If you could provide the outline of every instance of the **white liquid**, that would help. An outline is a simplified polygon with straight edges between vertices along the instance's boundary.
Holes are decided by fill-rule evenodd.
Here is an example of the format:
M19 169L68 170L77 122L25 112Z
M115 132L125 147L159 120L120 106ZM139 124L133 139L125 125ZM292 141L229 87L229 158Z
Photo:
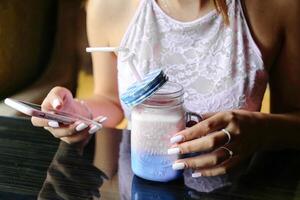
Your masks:
M182 171L173 170L172 165L179 157L179 155L168 155L167 150L171 147L170 138L175 134L185 128L185 112L183 106L183 99L182 101L183 90L181 86L175 83L168 82L167 84L156 93L141 104L133 108L131 119L131 156L132 170L136 175L148 180L166 182L181 177Z
M178 108L174 110L158 110L143 108L138 108L133 110L132 115L132 128L131 145L134 150L143 154L158 155L167 155L167 149L171 146L170 142L170 138L176 133L184 129L185 127L185 117L183 109Z

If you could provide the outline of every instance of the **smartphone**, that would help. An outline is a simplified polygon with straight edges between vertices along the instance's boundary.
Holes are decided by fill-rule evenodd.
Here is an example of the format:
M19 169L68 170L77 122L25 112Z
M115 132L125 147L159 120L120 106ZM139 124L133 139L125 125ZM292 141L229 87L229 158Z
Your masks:
M94 124L100 126L102 125L100 123L104 122L106 119L106 117L101 118L99 123L93 120L91 120L82 116L74 114L56 110L44 111L41 110L41 106L39 105L28 102L7 98L4 101L5 104L16 110L29 116L32 116L45 119L57 121L57 122L65 124L71 124L79 120L84 122L88 124Z

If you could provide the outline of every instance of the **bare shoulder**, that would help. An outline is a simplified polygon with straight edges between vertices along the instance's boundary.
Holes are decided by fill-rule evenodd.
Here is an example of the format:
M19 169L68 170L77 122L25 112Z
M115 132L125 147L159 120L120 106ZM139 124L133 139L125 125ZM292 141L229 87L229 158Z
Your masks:
M272 35L274 24L277 24L280 29L280 34L282 39L277 41L280 45L279 51L276 53L272 68L270 75L271 102L271 111L277 113L281 113L299 110L300 93L298 92L300 89L300 66L299 62L300 54L300 20L299 16L300 10L300 0L263 0L267 2L270 7L264 12L269 12L270 17L268 20L270 24L269 27ZM258 3L261 1L256 0L252 0Z
M300 22L299 18L300 10L300 1L298 0L283 0L285 1L276 0L278 3L278 9L282 8L281 9L281 12L283 20L283 25L288 28L292 27L300 29Z
M270 69L274 63L276 57L280 52L282 48L282 43L285 41L284 36L287 31L288 27L296 28L294 27L299 25L299 17L297 17L299 11L299 7L300 1L298 0L240 0L244 6L249 23L252 30L252 34L262 53L266 68Z
M245 4L246 4L249 11L252 12L256 13L259 17L264 16L268 18L269 17L274 20L282 19L280 22L284 22L285 20L284 19L286 19L292 16L298 15L298 14L300 10L300 1L298 0L263 0L265 1L257 0L244 0Z
M112 45L117 44L125 31L130 20L134 14L138 4L140 0L88 0L86 7L87 13L87 30L89 35L98 40L105 37L107 42ZM104 43L99 41L95 43Z
M87 8L87 12L99 20L99 21L108 23L117 22L121 20L124 15L130 7L130 1L132 0L127 1L121 0L88 0L86 8Z

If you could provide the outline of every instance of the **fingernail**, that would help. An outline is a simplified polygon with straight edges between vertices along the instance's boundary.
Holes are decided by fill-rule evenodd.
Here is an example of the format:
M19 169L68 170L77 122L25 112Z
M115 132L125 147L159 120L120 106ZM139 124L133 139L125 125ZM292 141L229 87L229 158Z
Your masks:
M101 127L96 125L92 125L88 132L90 133L88 134L93 134L97 132Z
M167 155L180 154L180 150L177 146L176 148L172 148L168 149L167 153L169 154Z
M50 121L49 120L48 125L53 128L58 128L59 127L59 123L56 121Z
M193 178L197 178L202 176L201 172L196 172L192 174L192 176Z
M53 100L52 103L52 107L55 109L57 109L61 104L59 99L57 98Z
M76 126L75 130L78 132L82 131L83 130L88 127L88 125L84 123L80 123L80 124Z
M183 136L182 135L178 135L176 136L175 136L170 139L170 143L172 144L180 142L183 140Z
M107 120L107 117L101 117L101 119L97 122L102 123Z
M181 170L185 168L185 163L181 163L183 162L179 163L175 163L172 165L172 169L175 170Z

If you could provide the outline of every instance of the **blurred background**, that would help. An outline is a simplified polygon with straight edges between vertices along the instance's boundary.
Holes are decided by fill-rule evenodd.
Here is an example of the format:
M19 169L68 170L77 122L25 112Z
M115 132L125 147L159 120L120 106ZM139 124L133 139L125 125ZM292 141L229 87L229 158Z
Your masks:
M86 36L85 13L85 0L28 0L24 1L16 0L0 0L0 100L9 97L15 98L36 103L40 103L52 87L59 85L69 88L76 97L81 98L86 98L92 94L93 90L93 83L91 61L90 55L84 51L88 45ZM0 106L0 115L18 115L15 111L7 107L1 101ZM267 90L263 101L262 112L269 112L269 91Z

